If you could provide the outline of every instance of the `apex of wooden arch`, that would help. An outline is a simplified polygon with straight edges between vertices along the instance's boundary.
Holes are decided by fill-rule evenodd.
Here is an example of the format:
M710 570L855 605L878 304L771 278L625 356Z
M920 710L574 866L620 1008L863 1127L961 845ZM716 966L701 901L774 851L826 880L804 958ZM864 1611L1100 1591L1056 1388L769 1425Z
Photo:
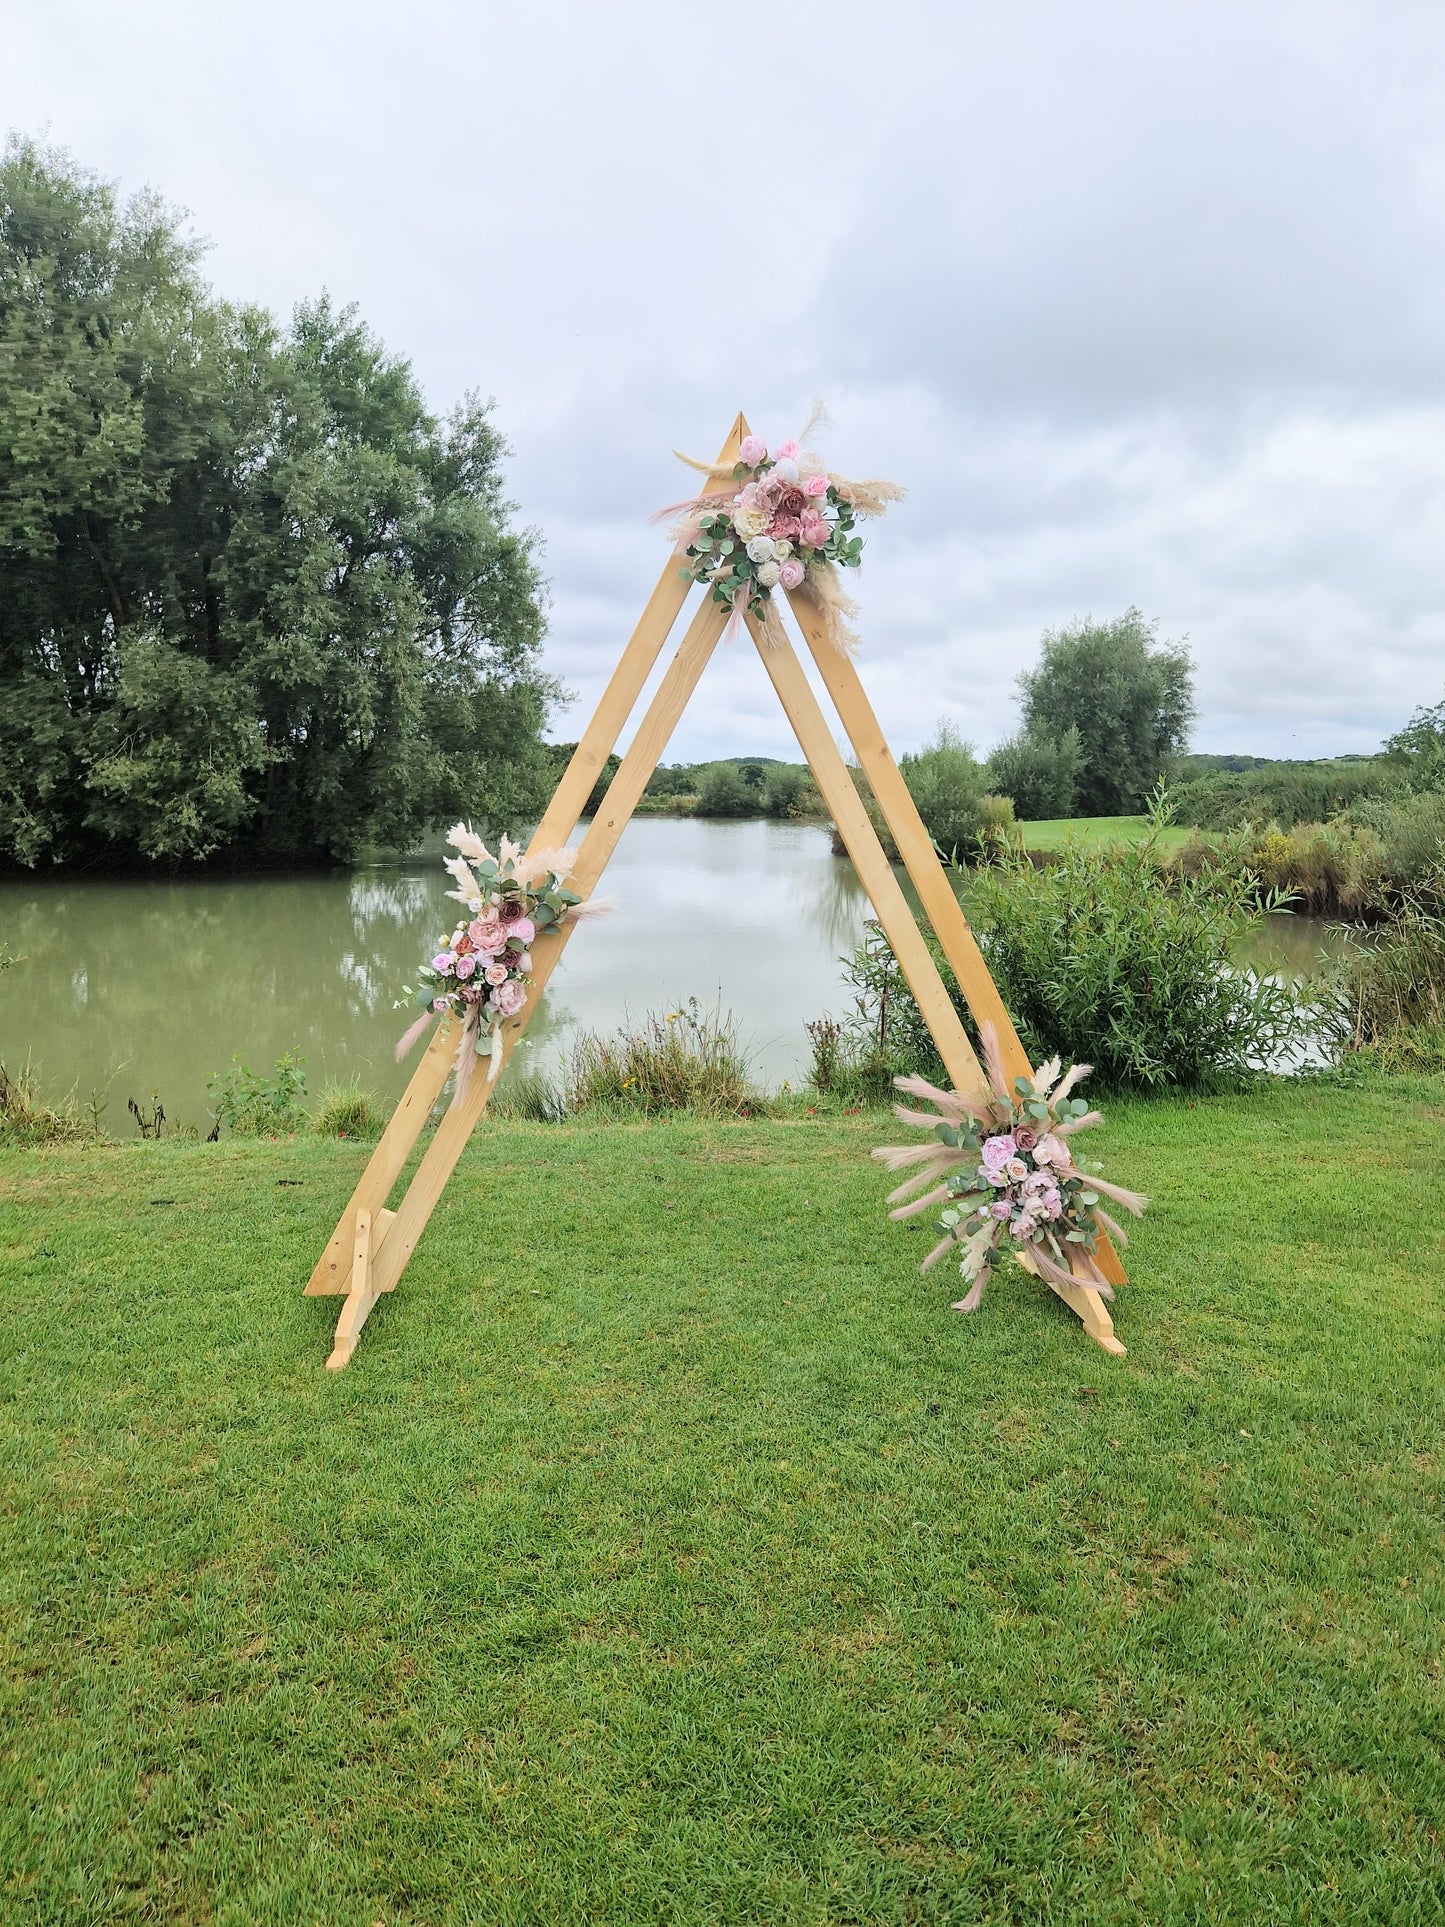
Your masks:
M440 1023L305 1288L307 1295L345 1294L328 1369L347 1365L371 1310L397 1283L495 1086L479 1076L443 1114L410 1184L393 1211L387 1201L447 1082L454 1042ZM976 1054L861 801L822 709L790 642L765 642L750 615L748 631L956 1089L980 1090L985 1082ZM879 725L852 659L831 644L810 598L792 595L791 610L890 830L910 879L974 1019L994 1024L1010 1075L1032 1074L1026 1054ZM583 839L569 885L586 899L594 890L722 635L728 613L709 597L696 610ZM533 848L565 845L673 629L692 587L672 552L536 831ZM502 1045L505 1065L574 930L571 926L540 934L534 946L533 993L524 1012L504 1027ZM1052 1284L1095 1342L1114 1354L1125 1352L1098 1291ZM739 411L718 453L718 466L735 463L750 426ZM1114 1247L1102 1240L1096 1262L1111 1285L1126 1281Z

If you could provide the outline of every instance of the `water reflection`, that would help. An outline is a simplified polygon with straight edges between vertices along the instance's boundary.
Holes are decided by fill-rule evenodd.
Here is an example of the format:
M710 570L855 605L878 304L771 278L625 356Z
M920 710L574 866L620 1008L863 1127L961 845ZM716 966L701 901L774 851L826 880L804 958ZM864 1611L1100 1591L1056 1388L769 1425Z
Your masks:
M167 882L0 882L0 936L28 961L0 977L0 1059L11 1064L32 1053L48 1087L77 1085L82 1095L114 1078L108 1123L125 1128L125 1097L159 1089L172 1116L197 1122L205 1116L207 1078L238 1054L258 1070L295 1045L306 1055L313 1091L323 1079L354 1074L386 1094L398 1094L412 1068L395 1066L390 1046L409 1017L392 1003L456 911L439 860L432 854L406 865L323 877ZM827 832L812 826L640 819L629 825L603 885L617 913L578 931L529 1030L528 1063L551 1069L577 1026L612 1027L628 1008L671 1007L692 994L733 1008L765 1080L795 1077L807 1062L804 1022L843 1003L838 958L850 948L870 910L852 867L831 854ZM1307 969L1323 940L1323 927L1287 917L1274 919L1249 960L1266 968Z

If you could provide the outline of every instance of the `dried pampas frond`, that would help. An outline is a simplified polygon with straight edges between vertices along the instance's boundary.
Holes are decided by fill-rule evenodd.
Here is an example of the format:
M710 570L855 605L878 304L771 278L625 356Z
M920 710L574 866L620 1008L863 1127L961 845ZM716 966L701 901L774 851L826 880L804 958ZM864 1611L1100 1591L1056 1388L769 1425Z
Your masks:
M866 518L882 515L890 503L901 501L906 495L906 490L899 485L881 478L854 480L830 472L829 481L842 499L858 514Z
M394 1046L395 1061L399 1063L403 1061L433 1020L434 1012L428 1011L411 1024Z

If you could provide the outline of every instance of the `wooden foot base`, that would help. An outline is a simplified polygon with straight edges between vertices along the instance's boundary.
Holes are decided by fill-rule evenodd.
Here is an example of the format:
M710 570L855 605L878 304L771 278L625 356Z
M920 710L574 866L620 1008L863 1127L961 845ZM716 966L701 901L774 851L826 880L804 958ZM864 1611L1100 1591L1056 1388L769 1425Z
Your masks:
M1126 1348L1116 1335L1106 1300L1098 1290L1090 1290L1081 1286L1065 1286L1050 1279L1044 1281L1080 1320L1087 1335L1104 1350L1114 1356L1127 1356ZM1039 1276L1027 1254L1020 1253L1017 1260L1025 1269ZM1097 1268L1091 1268L1090 1276L1097 1278L1103 1277Z
M362 1207L355 1213L350 1284L335 1332L333 1349L326 1361L327 1370L339 1371L349 1363L364 1325L385 1287L374 1283L372 1261L396 1215L388 1209L377 1213L374 1229L372 1213Z

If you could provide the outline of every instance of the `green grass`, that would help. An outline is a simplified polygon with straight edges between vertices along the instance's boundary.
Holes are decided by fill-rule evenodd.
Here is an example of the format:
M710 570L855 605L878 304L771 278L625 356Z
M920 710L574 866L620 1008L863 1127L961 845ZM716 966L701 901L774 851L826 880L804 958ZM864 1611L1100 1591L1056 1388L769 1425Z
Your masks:
M950 1278L916 1275L929 1228L888 1225L866 1148L891 1127L875 1116L729 1124L490 1125L477 1134L396 1296L378 1307L346 1374L322 1371L338 1303L298 1294L366 1153L340 1141L109 1146L0 1154L0 1917L7 1922L404 1923L1435 1922L1445 1909L1440 1292L1445 1083L1421 1079L1114 1108L1100 1146L1114 1175L1154 1193L1116 1318L1130 1357L1107 1359L1051 1296L1010 1268L971 1321L949 1312Z
M1019 824L1025 848L1040 851L1059 850L1072 840L1092 849L1140 842L1148 832L1148 818L1138 815L1076 819L1059 819ZM1187 842L1191 832L1187 825L1165 827L1159 835L1160 853L1170 854Z

